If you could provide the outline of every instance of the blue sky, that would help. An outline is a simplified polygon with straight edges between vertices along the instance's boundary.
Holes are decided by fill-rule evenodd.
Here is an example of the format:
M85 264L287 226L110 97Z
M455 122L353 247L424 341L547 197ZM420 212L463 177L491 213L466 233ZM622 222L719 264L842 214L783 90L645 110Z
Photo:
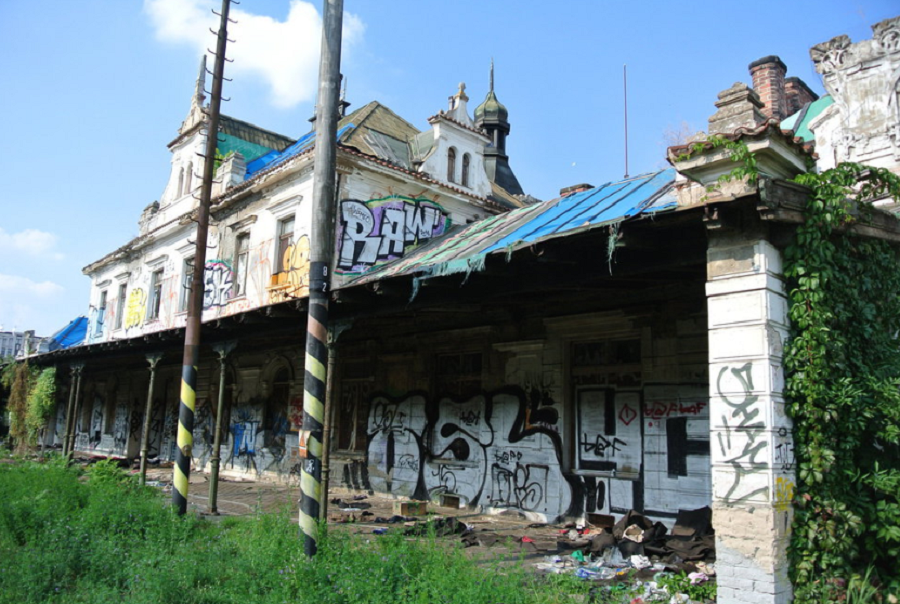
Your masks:
M490 60L496 61L496 94L510 111L509 160L525 190L541 199L553 198L562 187L582 182L599 185L624 175L622 67L628 64L629 172L636 174L664 166L666 132L704 129L718 92L738 81L749 82L747 64L765 55L776 54L788 65L788 75L799 76L820 94L823 88L809 58L808 47L845 33L855 41L871 38L870 25L899 13L896 2L843 0L731 2L621 2L568 0L554 5L523 0L390 0L345 0L345 46L342 70L348 79L348 99L354 108L377 99L422 130L463 80L473 109L486 95ZM6 138L0 156L7 175L0 190L0 325L4 329L34 329L47 336L88 310L89 282L80 269L135 237L140 210L160 197L170 169L167 147L187 112L202 48L215 44L204 23L209 8L221 4L216 0L0 0L0 101ZM232 34L235 63L228 66L225 113L294 137L308 131L316 87L320 2L242 0Z

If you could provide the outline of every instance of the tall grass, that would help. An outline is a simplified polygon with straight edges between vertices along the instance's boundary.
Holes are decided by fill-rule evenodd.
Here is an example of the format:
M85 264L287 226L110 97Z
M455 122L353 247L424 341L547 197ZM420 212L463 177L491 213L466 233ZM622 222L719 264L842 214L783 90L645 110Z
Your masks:
M453 541L431 537L408 539L399 534L354 536L324 532L316 559L305 559L296 525L291 523L287 512L226 519L214 524L190 515L178 517L154 489L139 486L108 466L100 465L86 476L58 461L44 464L26 463L0 465L0 603L143 603L176 602L180 604L270 603L363 604L371 603L450 604L517 604L574 602L571 595L588 595L590 585L570 579L547 581L537 579L525 564L505 565L469 557Z

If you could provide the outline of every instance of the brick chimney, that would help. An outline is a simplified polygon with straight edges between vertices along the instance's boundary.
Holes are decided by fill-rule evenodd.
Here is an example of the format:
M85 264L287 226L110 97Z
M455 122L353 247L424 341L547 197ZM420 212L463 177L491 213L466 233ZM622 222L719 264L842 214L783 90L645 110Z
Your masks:
M805 82L797 77L789 77L785 79L785 92L788 116L792 115L800 110L807 104L818 99L818 94L811 90Z
M779 57L771 55L757 60L749 65L749 70L753 80L753 89L759 96L763 104L761 111L766 118L773 118L780 121L789 115L787 107L785 88L785 81L786 67Z

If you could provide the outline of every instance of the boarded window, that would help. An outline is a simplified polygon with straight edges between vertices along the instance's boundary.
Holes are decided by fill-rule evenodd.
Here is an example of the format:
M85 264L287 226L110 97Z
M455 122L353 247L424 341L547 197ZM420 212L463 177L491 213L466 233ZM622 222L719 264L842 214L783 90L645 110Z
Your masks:
M461 180L462 186L466 187L470 186L469 172L470 164L470 155L467 153L463 155L462 163Z
M482 391L482 354L478 352L444 354L436 356L436 366L435 393L439 396L450 396L460 399L468 398L477 394Z
M340 394L335 424L337 431L337 448L344 451L357 452L365 452L367 443L367 433L369 409L369 402L372 389L371 366L368 361L358 360L348 360L342 364L340 374Z

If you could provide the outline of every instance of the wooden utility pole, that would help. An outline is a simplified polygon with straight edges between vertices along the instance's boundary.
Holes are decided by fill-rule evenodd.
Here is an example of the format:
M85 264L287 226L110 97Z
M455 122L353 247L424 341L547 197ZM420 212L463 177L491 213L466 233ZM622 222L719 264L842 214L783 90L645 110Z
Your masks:
M207 136L200 203L197 212L196 244L186 327L179 411L176 460L173 475L172 503L178 514L185 514L187 507L190 469L192 454L194 416L201 327L205 264L211 194L217 144L227 38L227 29L230 0L222 0L213 76L212 91L207 122Z
M319 515L323 497L322 486L322 466L328 357L327 346L329 286L333 239L336 156L336 137L339 101L343 0L324 0L322 38L316 120L316 132L314 158L314 180L311 235L310 240L310 280L303 405L304 411L303 427L307 444L307 457L301 468L301 496L299 523L304 535L304 551L307 556L314 556L317 551Z

